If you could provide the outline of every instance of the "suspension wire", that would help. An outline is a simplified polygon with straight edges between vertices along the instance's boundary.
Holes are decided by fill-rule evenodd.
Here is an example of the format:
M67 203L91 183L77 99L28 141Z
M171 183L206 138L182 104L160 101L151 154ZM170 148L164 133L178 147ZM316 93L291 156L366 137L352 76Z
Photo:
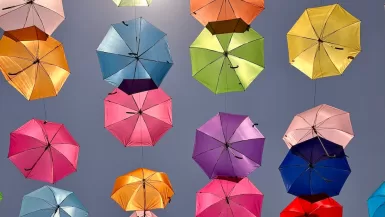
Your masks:
M47 121L47 114L46 103L45 99L42 99L43 101L44 116L44 121Z
M317 106L316 105L316 101L317 89L317 80L314 80L314 92L313 103L313 107Z

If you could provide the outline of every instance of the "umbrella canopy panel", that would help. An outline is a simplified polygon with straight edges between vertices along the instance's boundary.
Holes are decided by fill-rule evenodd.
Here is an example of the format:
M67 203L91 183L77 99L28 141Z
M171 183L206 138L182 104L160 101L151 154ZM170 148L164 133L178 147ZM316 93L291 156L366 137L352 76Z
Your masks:
M280 213L280 217L343 217L343 207L336 201L332 198L328 198L312 203L298 197L297 197Z

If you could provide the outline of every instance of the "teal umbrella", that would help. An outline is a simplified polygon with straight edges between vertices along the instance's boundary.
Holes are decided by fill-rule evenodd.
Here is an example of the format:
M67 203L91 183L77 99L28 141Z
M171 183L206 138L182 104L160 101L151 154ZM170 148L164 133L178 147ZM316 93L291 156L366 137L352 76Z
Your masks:
M369 217L381 217L385 216L385 182L383 182L380 186L369 198L367 202L368 204Z
M88 212L78 199L73 192L68 191L48 186L45 186L28 194L23 197L23 199L20 212L19 217L83 217L88 216Z

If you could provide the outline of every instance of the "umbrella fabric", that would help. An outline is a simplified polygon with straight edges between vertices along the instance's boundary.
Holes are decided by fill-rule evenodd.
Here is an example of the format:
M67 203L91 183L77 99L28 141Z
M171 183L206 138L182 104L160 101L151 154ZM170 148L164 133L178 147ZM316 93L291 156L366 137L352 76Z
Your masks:
M331 5L307 9L300 17L295 24L287 34L288 47L289 53L289 62L295 67L312 79L315 79L332 76L341 75L354 58L356 57L361 50L360 39L360 23L362 22L353 16L338 4Z
M199 128L196 131L195 142L193 154L193 158L206 174L209 178L232 177L242 178L247 176L257 168L261 166L262 160L262 156L265 138L252 122L248 116L225 113L219 113Z
M3 194L4 193L0 192L0 201L4 200L3 199Z
M339 195L342 188L351 171L342 147L336 144L330 143L324 143L325 147L332 153L336 153L334 157L328 157L325 153L323 147L316 143L317 142L309 143L313 140L315 142L317 138L299 144L291 148L279 168L281 175L287 191L289 193L296 196L304 196L325 194L331 197Z
M318 106L296 115L292 121L283 138L289 149L290 148L297 144L315 137L321 137L340 145L345 148L354 136L354 135L350 118L350 114L347 112L331 106L324 104Z
M204 27L210 22L229 20L237 18L240 18L249 25L264 9L264 0L190 0L190 7L191 15L197 19Z
M0 0L0 27L6 31L20 29L27 27L35 26L43 31L49 35L51 35L59 25L63 22L65 18L63 9L62 0Z
M139 211L148 210L159 209L163 209L171 202L171 198L174 194L171 184L167 175L163 172L159 172L144 168L139 168L124 175L117 178L112 192L111 197L123 210L128 211L141 210Z
M158 88L173 64L168 45L166 34L142 18L138 18L133 20L127 21L112 25L97 50L100 65L104 80L117 87L129 94L132 94Z
M369 198L367 202L368 207L369 217L378 217L385 216L385 182L383 182L379 187Z
M45 40L23 41L27 36L21 36L25 31L21 31L17 33L13 32L10 38L8 33L5 33L0 41L0 68L6 80L28 100L33 100L57 96L70 73L62 44L54 38L49 37ZM12 40L15 39L23 39L18 41Z
M146 212L142 211L136 211L135 213L134 211L130 217L157 217L155 214L149 211L144 211Z
M196 200L196 217L207 217L220 216L235 217L239 216L246 217L260 217L262 212L263 195L251 182L247 177L238 182L230 180L226 180L214 179L197 193Z
M250 29L250 26L241 19L239 18L235 19L234 19L222 21L209 22L206 26L206 27L213 35L217 34L234 33L244 33L245 31Z
M168 130L172 128L172 100L161 88L130 95L128 95L117 88L105 98L105 128L109 131L125 146L154 146Z
M69 175L77 170L78 155L79 151L79 146L67 130L63 124L51 122L48 122L36 119L32 119L22 126L10 134L10 145L8 157L26 178L45 182L54 183Z
M113 1L118 7L127 6L149 6L152 2L152 0L113 0Z
M297 197L280 213L280 217L343 217L343 208L338 202L331 198L329 198L313 203L307 201L298 197Z
M3 34L9 38L10 38L16 42L21 41L31 41L40 40L45 41L47 40L49 36L41 30L34 26L33 26L25 28L13 30L4 32L6 33Z
M214 35L207 29L205 28L190 46L190 52L192 64L192 76L201 83L213 92L217 94L221 93L245 91L251 83L260 73L264 68L264 38L258 33L252 29L243 33L233 33Z
M83 217L88 216L88 212L74 193L69 191L49 186L45 186L24 196L23 198L20 212L19 217L79 217Z

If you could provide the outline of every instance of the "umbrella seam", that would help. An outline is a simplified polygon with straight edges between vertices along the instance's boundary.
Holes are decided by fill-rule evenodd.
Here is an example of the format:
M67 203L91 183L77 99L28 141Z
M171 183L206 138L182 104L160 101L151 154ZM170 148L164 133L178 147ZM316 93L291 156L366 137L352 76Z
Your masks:
M169 99L156 105L150 107L144 110L143 111L143 112L148 110L149 109L159 106L169 101L171 101L171 99ZM157 119L159 118L154 117L154 116L147 113L145 113L145 114L155 118ZM161 120L162 121L165 123L166 123L165 121ZM167 123L167 124L172 125L168 123Z
M146 127L148 134L149 132L149 137L151 141L150 141L152 145L155 145L154 138L152 138L152 136L148 127L147 123L144 118L142 114L141 119L142 117L144 124L145 129ZM141 137L141 144L143 144L143 140ZM166 133L165 131L162 135L165 133ZM142 128L141 131L142 133Z
M230 141L235 134L235 133L240 127L242 123L246 121L248 117L246 115L244 118L238 126L234 131L230 137L229 137L228 141ZM247 140L242 140L245 141Z
M63 16L59 13L51 9L39 4L35 3L34 4L46 9L53 12L57 14L63 18L65 19L65 16Z
M24 29L27 23L30 11L32 7L30 6L26 15L26 17L23 27Z
M42 147L37 147L26 150L12 155L7 157L10 158L16 156L25 152L26 152L37 149L42 148L46 148L44 146Z
M62 45L60 42L59 45L58 45L52 49L52 50L45 54L44 56L40 57L40 59L43 59L44 58L57 49L57 48L62 47Z
M255 216L258 216L253 214L255 213L253 213L248 209L244 206L242 206L242 205L238 203L233 200L230 201L233 202L233 203L247 211L249 213ZM255 196L254 195L262 196L264 195L254 194L241 194L239 195L235 195L238 196L251 195ZM253 204L256 206L258 212L260 213L260 206L257 206L257 203ZM230 208L232 211L231 207ZM234 214L233 216L235 217Z
M206 133L198 129L196 130L202 133L211 138L212 138L217 141L221 143L222 144L226 143L224 142L223 142L217 139L210 135L209 135ZM225 138L224 137L224 139L225 139Z
M56 89L55 85L54 85L51 77L45 69L43 65L40 63L38 65L45 73L50 79L49 80L52 85L53 88L55 92L56 97L57 96L60 90L56 90ZM68 70L67 72L69 72Z
M328 34L328 35L322 37L325 38L326 38L332 35L333 34L334 34L343 29L359 23L360 23L362 22L358 20L358 21L355 22L347 25L347 26L342 27L339 29L333 32Z
M196 14L196 12L206 7L210 4L215 2L218 0L212 0L212 1L208 3L205 5L204 5L191 13L192 14Z
M291 59L294 60L296 59L305 52L316 46L318 46L318 43L313 44L315 45L310 46L306 49L304 50L296 56L293 58Z
M230 153L227 149L227 152L230 162L234 175L237 177L237 174L236 174L231 158Z
M111 127L111 126L123 121L125 121L132 117L139 117L139 115L135 115L137 114L133 115L121 120L107 126L104 127L107 128Z
M250 2L244 1L246 0L240 0L242 1L249 4L254 5L254 6L259 8L263 9L266 7L260 7L260 6Z
M63 67L49 63L44 61L40 61L40 65L43 67L45 66L42 64L45 64L57 67L62 69L70 74L71 72L68 70L63 68ZM44 67L45 71L48 71L45 69Z
M52 142L56 136L63 127L64 130L64 124L61 124L60 126L52 138L51 141L47 141L50 143L52 143ZM47 134L47 138L48 140L48 136Z
M210 174L210 178L212 178L213 174L218 163L220 158L222 155L225 149L223 149L216 162L213 168L211 173Z
M169 64L173 64L172 60L171 62L166 61L168 60L164 61L152 60L151 59L143 58L139 58L139 60L143 60L153 62L164 63Z
M58 150L56 148L52 147L54 149L59 153L66 159L67 159L67 160L73 168L74 170L75 168L75 172L77 170L73 164L72 165L72 161L71 163L68 158ZM52 163L53 165L53 158L52 153L51 151Z
M324 49L327 56L332 63L334 67L338 72L339 74L343 74L342 73L336 66L336 65L331 58L331 57L326 49L326 47L322 44L323 49ZM321 48L321 45L320 46Z
M54 212L54 208L46 208L44 209L39 209L32 212L30 212L20 216L21 217L23 217L31 214L34 213L45 210L53 210Z
M223 6L226 1L227 0L221 0L223 1L220 8L218 12L217 19L215 20L219 20L219 17L221 13L222 9Z
M208 150L204 152L202 152L198 154L193 156L193 159L198 160L196 158L200 156L201 155L206 154L206 153L214 150L219 148L223 148L223 145L222 145L219 147L213 148Z
M218 90L218 89L220 82L220 78L222 74L222 72L223 66L226 60L226 57L223 57L223 62L222 63L221 68L220 68L217 80L216 85L215 93L219 93ZM223 128L221 124L221 126L223 135L224 135ZM226 141L226 137L224 136L225 141ZM218 59L222 59L222 58L218 58ZM198 73L194 74L197 75L197 74ZM227 85L226 88L227 90Z
M133 48L132 50L131 48L124 39L122 35L115 29L114 25L111 26L111 27L119 36L126 45L128 49L132 52L134 52ZM136 26L135 27L136 29Z
M156 43L154 44L146 50L144 51L139 55L138 55L139 57L143 55L157 45L159 42L167 37L167 34L164 33L163 37L161 37L158 41L154 42ZM139 43L138 45L138 54L139 52ZM166 41L167 46L168 48L168 44Z
M329 20L329 19L336 8L336 5L333 5L333 8L329 11L331 12L327 14L329 15L327 16L324 24L322 28L322 30L320 34L320 39L322 35L322 39L323 38L323 34L327 24Z
M52 204L48 201L42 198L28 195L25 195L24 198L27 197L35 199L38 199L43 201L49 205L53 207L54 207L56 206ZM55 197L55 201L56 203L56 199ZM48 186L47 188L49 188Z
M35 11L41 23L44 30L45 32L46 30L46 29L44 25L43 20L41 18L39 13L36 8L34 4L31 4L31 8L32 6Z
M251 161L259 165L260 166L261 166L258 162L254 162L256 161L252 159L246 155L232 147L229 149L232 149L236 151L242 155L247 158ZM250 171L249 174L251 173Z
M222 57L223 54L224 53L216 50L213 50L208 48L200 47L190 46L189 49L190 49L190 53L191 53L191 49L200 49L210 51L215 52L222 55L221 56L222 58L223 56ZM221 44L221 49L224 50L222 46Z
M213 61L209 63L194 74L193 77L195 77L207 67L217 61L223 58L223 62L224 62L224 58L225 57L221 56L219 57Z
M321 31L321 35L318 35L317 32L314 27L312 22L310 18L310 16L308 12L308 9L306 9L305 12L306 12L306 16L309 22L311 27L312 27L313 32L317 37L319 40L321 37L322 33Z
M19 9L25 6L29 6L26 4L22 4L24 5L20 5L20 7L16 7L15 9L8 12L0 16L0 19L3 15L4 16Z
M261 40L263 44L264 40L264 37L261 36L261 37L253 39L254 40L249 41L246 43L244 43L238 46L239 47L231 48L233 49L229 50L229 54L233 55L234 56L236 55L231 54L231 53L240 48L254 42ZM258 34L255 30L255 34L256 32L259 36L259 32ZM239 58L243 59L244 58L238 57ZM234 36L234 33L233 34Z

